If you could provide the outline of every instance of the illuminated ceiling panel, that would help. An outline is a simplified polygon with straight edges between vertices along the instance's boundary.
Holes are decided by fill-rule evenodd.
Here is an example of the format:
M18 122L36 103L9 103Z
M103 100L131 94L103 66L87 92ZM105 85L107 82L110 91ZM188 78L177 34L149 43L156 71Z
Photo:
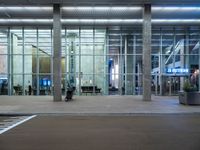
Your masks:
M89 6L67 6L62 7L62 21L63 25L136 25L142 23L142 7L138 6L133 6L97 6L93 7ZM52 25L53 20L52 19L53 14L53 10L52 6L19 6L21 7L16 6L12 7L13 6L0 6L0 25L9 25L13 26L14 25ZM155 24L187 24L200 24L200 7L192 6L194 7L188 6L189 7L183 6L160 6L152 5L152 23Z

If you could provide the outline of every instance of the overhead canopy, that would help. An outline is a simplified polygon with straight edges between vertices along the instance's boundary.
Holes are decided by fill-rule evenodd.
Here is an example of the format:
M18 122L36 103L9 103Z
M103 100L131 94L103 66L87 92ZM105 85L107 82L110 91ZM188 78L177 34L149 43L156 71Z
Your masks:
M199 0L182 0L180 5L180 0L179 0L179 4L176 0L169 0L166 2L159 0L134 0L136 1L128 0L103 0L99 1L95 0L84 0L80 1L74 0L66 0L68 1L60 0L33 0L0 0L0 25L10 26L23 25L52 25L53 19L52 20L53 12L53 3L60 3L62 7L62 24L65 25L130 25L135 25L142 24L142 11L144 3L152 3L152 24L167 25L200 25L200 5L194 5L199 3Z

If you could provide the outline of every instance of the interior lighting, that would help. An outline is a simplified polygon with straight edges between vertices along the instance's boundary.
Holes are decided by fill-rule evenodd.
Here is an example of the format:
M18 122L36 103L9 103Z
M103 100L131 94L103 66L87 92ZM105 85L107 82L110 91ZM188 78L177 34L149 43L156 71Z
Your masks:
M110 7L62 7L63 10L76 11L74 10L79 11L110 11L108 10L113 11L133 11L142 10L142 7L135 7L137 6L133 7L117 7L114 6Z
M119 67L117 63L115 66L115 78L118 79L119 78L119 74L118 76L119 72Z
M53 19L0 19L0 23L5 23L9 22L13 23L11 22L16 23L35 23L33 22L42 23L52 23L53 21Z
M72 23L76 24L80 23L101 24L116 24L120 23L124 24L137 23L142 23L143 21L143 19L61 19L62 23ZM53 23L53 19L0 19L0 23L34 23ZM160 23L164 24L171 23L200 23L200 19L152 19L152 23L154 24L158 24Z
M152 19L152 23L200 23L200 19Z
M62 19L62 22L71 23L81 23L79 22L86 23L142 23L142 19Z
M152 11L156 10L157 11L200 11L200 7L158 7L154 6L156 7L152 7Z
M114 69L113 67L111 71L112 75L112 80L114 81L115 76L114 75Z
M15 7L17 6L11 7L2 7L1 5L0 10L9 11L7 10L20 11L28 10L32 11L47 10L53 10L53 8L51 7L31 7L33 6L27 7Z

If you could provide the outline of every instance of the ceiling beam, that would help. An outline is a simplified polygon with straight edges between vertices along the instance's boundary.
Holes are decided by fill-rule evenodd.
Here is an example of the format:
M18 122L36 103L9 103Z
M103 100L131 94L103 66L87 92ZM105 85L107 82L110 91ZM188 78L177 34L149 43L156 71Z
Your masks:
M101 1L97 0L66 0L68 1L60 0L23 0L0 0L0 5L37 5L51 5L56 3L70 5L107 5L141 5L149 3L151 4L160 5L167 5L165 4L171 5L176 4L181 5L185 5L192 4L190 5L197 4L199 5L199 0L164 0L133 0L135 1L131 0L99 0Z

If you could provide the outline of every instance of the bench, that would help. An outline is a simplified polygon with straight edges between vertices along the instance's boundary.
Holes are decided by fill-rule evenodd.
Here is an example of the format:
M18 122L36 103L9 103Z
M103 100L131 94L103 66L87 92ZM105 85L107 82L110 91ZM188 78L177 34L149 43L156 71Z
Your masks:
M92 95L93 91L93 86L81 86L81 91L82 93L86 93L87 96L87 93L91 93ZM101 88L99 88L96 86L94 86L94 93L97 93L95 94L100 93L101 93Z

